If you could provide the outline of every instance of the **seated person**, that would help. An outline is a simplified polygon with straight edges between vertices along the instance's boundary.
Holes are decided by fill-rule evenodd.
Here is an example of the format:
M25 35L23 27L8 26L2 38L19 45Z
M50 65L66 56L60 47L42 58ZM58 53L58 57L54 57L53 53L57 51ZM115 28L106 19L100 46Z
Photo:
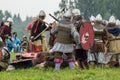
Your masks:
M9 52L11 52L13 50L14 46L13 41L11 35L8 35L8 37L6 41L6 46Z
M12 39L14 43L14 47L13 51L16 52L21 52L21 47L20 46L21 42L19 38L17 36L17 32L13 32L13 34Z
M21 43L21 51L25 51L29 52L29 42L27 41L27 37L25 36L23 36L23 39Z

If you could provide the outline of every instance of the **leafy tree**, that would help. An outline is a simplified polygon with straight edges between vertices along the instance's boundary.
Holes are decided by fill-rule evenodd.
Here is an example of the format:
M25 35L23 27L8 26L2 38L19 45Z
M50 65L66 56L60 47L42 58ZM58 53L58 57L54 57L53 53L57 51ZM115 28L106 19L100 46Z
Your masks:
M16 16L16 13L13 17L14 24L13 25L13 33L15 30L18 34L18 36L21 40L23 35L27 35L25 29L25 28L29 22L30 23L32 21L32 17L29 17L27 16L25 21L22 21L20 15L21 14L17 14Z
M60 16L62 12L64 12L67 7L68 1L69 0L61 0L61 2L59 4L60 10L59 10L55 12L54 13L54 14L56 17Z
M1 9L0 12L0 20L2 20L3 19L4 15Z
M5 13L5 22L9 17L13 17L12 16L10 12L6 10Z
M120 9L119 11L120 8L119 3L120 5L120 0L74 0L75 6L73 7L80 9L81 13L81 14L84 18L88 20L91 15L97 16L95 15L100 14L101 14L104 19L108 19L111 15L113 15L119 19L120 17ZM64 7L65 7L65 5L64 0L61 0L60 7L60 9Z
M101 14L102 15L104 19L108 19L111 15L117 16L115 17L120 18L120 14L119 16L120 12L119 10L120 6L119 7L120 0L78 0L77 5L76 3L77 7L78 8L79 8L83 14L83 17L84 15L85 19L88 19L91 15L95 15L96 17L97 14Z

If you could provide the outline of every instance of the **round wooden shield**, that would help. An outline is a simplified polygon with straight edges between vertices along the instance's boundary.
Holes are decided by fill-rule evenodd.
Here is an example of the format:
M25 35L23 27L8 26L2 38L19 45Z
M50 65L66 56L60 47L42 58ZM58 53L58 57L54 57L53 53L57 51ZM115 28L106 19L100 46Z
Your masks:
M93 27L90 22L84 22L82 26L80 28L80 33L79 31L80 37L80 42L83 49L88 50L93 46L94 40L94 32Z

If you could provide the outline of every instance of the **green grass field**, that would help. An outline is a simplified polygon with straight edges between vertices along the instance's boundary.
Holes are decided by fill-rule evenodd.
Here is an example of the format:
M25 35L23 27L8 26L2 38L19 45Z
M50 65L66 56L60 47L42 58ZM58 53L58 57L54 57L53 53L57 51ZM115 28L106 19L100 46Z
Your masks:
M120 80L120 69L118 68L100 68L96 67L94 68L92 67L88 70L82 70L78 67L75 67L75 69L71 71L69 68L65 68L60 70L60 72L56 72L53 68L46 68L48 69L42 68L35 68L25 69L21 69L17 70L9 71L0 72L0 80ZM12 54L12 58L15 58L14 55L15 54Z

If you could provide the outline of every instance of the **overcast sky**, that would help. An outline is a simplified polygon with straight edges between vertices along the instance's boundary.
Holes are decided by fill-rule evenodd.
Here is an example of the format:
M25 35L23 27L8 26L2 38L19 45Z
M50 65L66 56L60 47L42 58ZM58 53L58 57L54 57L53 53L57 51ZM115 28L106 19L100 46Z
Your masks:
M7 10L11 12L13 14L15 14L20 13L20 14L22 18L22 20L25 20L25 17L28 16L34 16L38 15L40 10L44 10L46 12L47 16L46 18L48 18L45 20L50 21L53 19L49 17L51 16L48 16L49 13L52 13L53 15L54 11L59 10L59 2L62 0L0 0L0 10L4 10L3 11Z

